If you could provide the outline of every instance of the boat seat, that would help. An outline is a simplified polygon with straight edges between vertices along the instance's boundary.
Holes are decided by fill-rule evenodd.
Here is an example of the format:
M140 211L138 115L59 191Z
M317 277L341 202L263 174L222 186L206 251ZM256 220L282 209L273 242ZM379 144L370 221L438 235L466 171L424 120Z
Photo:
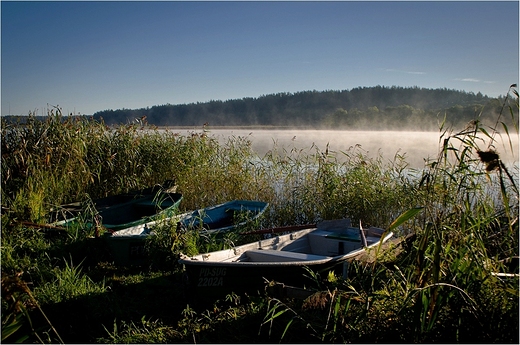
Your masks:
M245 252L246 256L253 262L284 262L299 261L322 260L330 257L320 255L308 254L295 252L274 250L267 250L259 249L257 250L249 250Z

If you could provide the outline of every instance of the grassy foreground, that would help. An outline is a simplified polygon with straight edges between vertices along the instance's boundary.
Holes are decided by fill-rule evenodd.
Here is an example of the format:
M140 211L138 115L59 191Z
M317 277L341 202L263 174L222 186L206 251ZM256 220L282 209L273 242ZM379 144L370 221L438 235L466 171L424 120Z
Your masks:
M140 122L111 129L98 122L61 116L59 109L52 110L44 122L31 118L24 124L2 123L2 219L1 247L2 295L2 342L57 343L180 343L377 342L446 342L519 343L519 278L499 278L491 272L509 272L505 260L519 255L518 202L518 164L506 167L500 159L500 151L516 147L495 147L495 136L518 135L518 127L510 130L499 118L495 124L482 124L478 118L461 131L440 126L438 156L418 172L407 168L406 156L398 156L388 164L381 158L370 158L357 147L345 152L315 147L315 154L275 147L264 157L256 157L247 138L233 136L223 146L204 129L187 136L157 129ZM309 287L316 292L306 299L280 298L264 291L242 296L233 294L202 307L188 304L183 290L182 269L177 262L178 253L196 254L259 239L234 233L221 238L200 236L196 233L176 233L174 224L161 226L147 243L149 257L146 266L121 268L112 264L109 251L87 226L71 229L63 236L21 222L44 224L60 204L97 198L153 185L174 178L183 197L181 210L190 210L234 199L255 199L270 202L269 210L260 221L238 231L310 223L325 219L349 217L355 222L387 228L403 213L421 208L419 213L396 230L400 237L415 232L416 238L399 257L385 256L369 264L353 263L348 280L332 275L316 277ZM501 114L518 123L518 93L512 87Z

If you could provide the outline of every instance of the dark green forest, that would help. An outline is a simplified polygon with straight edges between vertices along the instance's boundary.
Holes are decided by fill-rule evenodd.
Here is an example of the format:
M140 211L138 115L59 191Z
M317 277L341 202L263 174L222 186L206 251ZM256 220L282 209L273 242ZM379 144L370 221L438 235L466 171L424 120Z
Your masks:
M495 119L501 108L504 99L491 98L483 94L446 89L428 89L416 87L411 88L375 86L377 87L363 87L339 91L305 91L293 93L281 93L223 101L216 100L178 105L167 104L138 109L124 109L99 111L92 116L97 120L103 119L107 125L125 124L144 117L149 124L160 126L231 126L292 126L322 129L328 128L343 129L407 129L436 130L439 122L446 118L446 122L458 126L480 117Z

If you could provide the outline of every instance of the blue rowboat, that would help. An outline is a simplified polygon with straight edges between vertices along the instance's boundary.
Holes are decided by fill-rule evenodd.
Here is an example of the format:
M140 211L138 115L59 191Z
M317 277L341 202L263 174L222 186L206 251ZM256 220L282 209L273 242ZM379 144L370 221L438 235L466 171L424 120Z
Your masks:
M252 221L261 216L268 206L266 202L246 200L234 200L217 205L169 217L165 217L119 230L112 233L105 233L105 238L108 242L112 252L116 264L131 264L136 265L143 264L146 258L145 241L147 237L154 234L153 228L163 223L167 223L176 222L178 231L201 231L202 233L213 234L221 233L231 231Z
M268 207L268 203L259 201L243 200L234 200L228 202L186 213L182 215L179 222L181 230L199 230L208 233L227 232L258 218Z

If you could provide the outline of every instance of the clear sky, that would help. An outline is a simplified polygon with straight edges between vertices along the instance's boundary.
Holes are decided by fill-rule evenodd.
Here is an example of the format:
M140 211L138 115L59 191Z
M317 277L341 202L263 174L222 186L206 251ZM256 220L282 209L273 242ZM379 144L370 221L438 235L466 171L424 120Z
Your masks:
M64 2L13 2L1 1L1 114L28 114L30 110L42 115L48 105L59 105L65 113L91 114L105 109L138 108L166 104L177 104L254 97L281 92L295 92L311 90L343 90L363 86L416 86L428 88L447 88L485 94L494 97L506 94L510 85L519 81L519 1L499 2L495 1L431 2L416 1L304 2Z

